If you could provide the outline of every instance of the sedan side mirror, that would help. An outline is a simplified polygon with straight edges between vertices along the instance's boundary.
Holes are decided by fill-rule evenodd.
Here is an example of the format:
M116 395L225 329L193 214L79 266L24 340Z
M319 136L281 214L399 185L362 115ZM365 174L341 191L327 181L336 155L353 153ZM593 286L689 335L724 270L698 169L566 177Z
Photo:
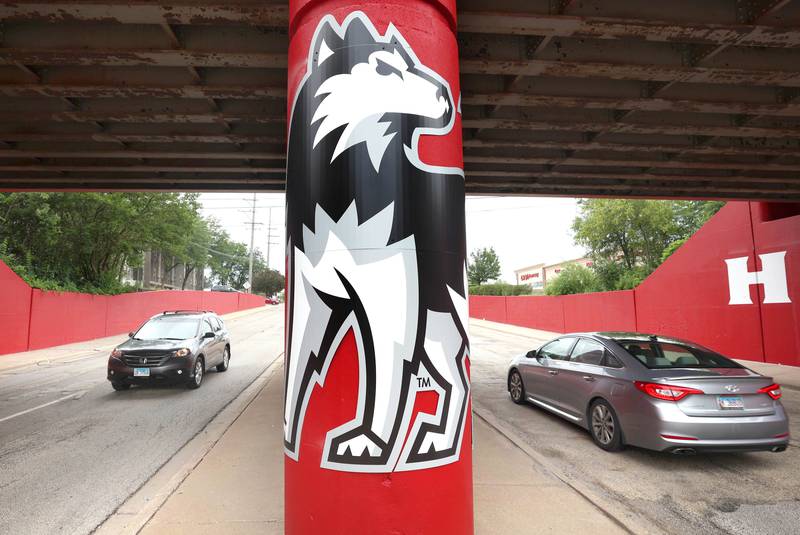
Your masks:
M133 338L135 333L133 332L129 332L128 335L129 338Z
M206 332L203 336L202 338L205 339L210 339L215 338L215 334L212 332Z
M538 350L530 350L530 351L526 353L526 358L538 358Z

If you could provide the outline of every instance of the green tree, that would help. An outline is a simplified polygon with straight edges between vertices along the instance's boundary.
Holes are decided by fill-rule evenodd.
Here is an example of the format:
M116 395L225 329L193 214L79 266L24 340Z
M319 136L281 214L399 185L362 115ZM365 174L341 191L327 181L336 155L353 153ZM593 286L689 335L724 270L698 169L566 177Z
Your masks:
M254 274L254 279L253 288L250 292L254 293L263 294L268 297L273 295L279 292L285 288L285 277L275 269L265 268Z
M468 278L470 285L479 285L491 280L499 279L501 270L499 259L493 247L477 249L471 253L471 260L467 268Z
M184 254L189 236L186 231L199 219L197 196L171 193L1 193L0 198L0 242L4 243L3 254L5 259L17 266L32 284L52 288L104 293L113 293L126 290L119 282L125 266L140 265L143 252L151 248L176 256Z
M591 269L578 264L570 264L563 268L560 274L552 282L548 282L545 288L546 295L562 295L594 292L601 290L599 278L595 272Z
M702 226L708 218L721 208L722 203L695 201L661 201L639 200L587 199L579 202L580 214L573 223L575 241L586 248L594 262L593 268L597 276L600 289L609 290L629 289L636 286L666 259L679 245L672 245L686 239Z
M662 260L661 258L662 263L666 261L670 256L688 240L688 238L683 238L674 241L669 244L664 250L662 254Z

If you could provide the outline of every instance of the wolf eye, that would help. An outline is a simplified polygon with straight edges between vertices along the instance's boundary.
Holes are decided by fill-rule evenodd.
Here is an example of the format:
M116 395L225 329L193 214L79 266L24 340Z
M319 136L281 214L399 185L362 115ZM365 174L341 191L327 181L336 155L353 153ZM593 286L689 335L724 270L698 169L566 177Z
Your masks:
M377 63L376 72L383 76L388 76L394 74L401 78L403 77L402 71L388 63L377 58Z

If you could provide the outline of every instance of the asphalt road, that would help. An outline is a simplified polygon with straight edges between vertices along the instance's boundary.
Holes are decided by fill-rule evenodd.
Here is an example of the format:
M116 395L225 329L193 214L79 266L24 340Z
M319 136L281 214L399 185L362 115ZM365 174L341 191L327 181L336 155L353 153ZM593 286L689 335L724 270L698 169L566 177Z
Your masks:
M126 392L114 392L105 377L107 355L89 351L67 362L28 366L0 374L0 533L17 535L62 533L71 535L89 533L95 528L234 398L252 382L283 349L283 307L275 306L226 320L232 339L231 366L225 373L209 372L199 390L187 390L184 386L135 387Z
M506 388L507 367L511 357L539 346L543 341L472 325L470 332L472 355L472 394L477 412L486 411L513 432L515 438L546 459L546 467L562 479L588 491L610 506L606 509L612 516L631 518L637 526L649 526L648 531L665 533L742 534L768 533L772 535L800 533L800 447L795 440L784 453L756 453L712 454L683 457L630 448L618 453L607 453L596 447L587 432L541 409L531 406L517 406L510 401ZM790 415L792 431L800 433L800 390L784 388L783 402Z

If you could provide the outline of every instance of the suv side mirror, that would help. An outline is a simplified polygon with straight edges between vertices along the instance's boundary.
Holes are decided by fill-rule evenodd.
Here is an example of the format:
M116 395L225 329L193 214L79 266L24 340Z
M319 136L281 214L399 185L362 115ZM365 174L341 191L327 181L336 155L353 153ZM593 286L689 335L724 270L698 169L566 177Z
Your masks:
M538 358L538 350L530 350L530 351L526 353L526 358Z
M129 338L133 338L135 333L133 332L129 332L128 335Z
M215 338L215 334L212 332L207 332L201 337L204 339L208 339Z

